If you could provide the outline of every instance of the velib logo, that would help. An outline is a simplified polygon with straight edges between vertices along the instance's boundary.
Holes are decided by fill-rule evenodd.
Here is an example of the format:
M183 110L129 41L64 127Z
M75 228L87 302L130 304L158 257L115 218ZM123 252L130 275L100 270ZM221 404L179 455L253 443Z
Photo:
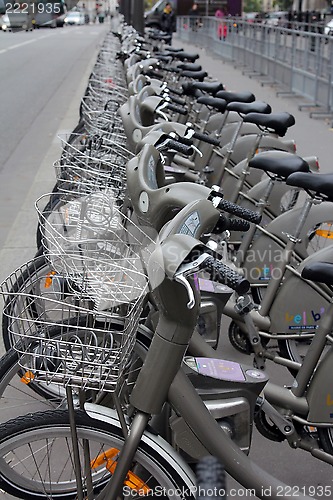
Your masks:
M285 313L285 319L288 324L289 322L289 330L318 329L318 323L325 312L325 308L321 307L318 312L314 310L308 311L304 311L300 313L295 314L291 314L288 312Z

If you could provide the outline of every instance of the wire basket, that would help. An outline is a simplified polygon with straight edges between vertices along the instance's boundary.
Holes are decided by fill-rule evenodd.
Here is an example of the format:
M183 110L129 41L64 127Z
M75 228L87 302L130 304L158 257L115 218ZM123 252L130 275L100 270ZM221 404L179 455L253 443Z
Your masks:
M98 134L103 140L105 144L111 143L110 142L126 146L127 139L121 118L109 111L91 110L89 108L86 100L82 100L81 111L81 115L84 122L86 131L90 134Z
M36 201L36 208L39 214L41 225L42 238L45 254L52 266L60 273L68 276L78 289L94 302L96 310L110 309L110 296L112 304L123 301L130 302L140 294L142 289L147 287L146 263L155 246L152 229L139 227L123 214L108 191L92 193L86 196L74 199L59 198L56 206L49 210L43 209L45 202L45 195Z
M97 313L89 308L89 300L72 292L70 284L66 278L54 273L47 276L35 277L33 285L25 278L26 288L22 285L17 292L8 286L11 280L9 279L1 285L1 292L6 294L6 306L3 312L7 319L8 331L18 341L14 347L19 354L19 363L23 370L22 381L68 386L83 390L88 390L114 392L129 362L135 342L136 332L140 318L145 288L133 301L119 303L120 297L116 297L116 302L110 310ZM45 280L50 281L49 285L45 287ZM39 289L42 293L33 293Z
M53 165L55 170L55 174L57 179L57 189L58 193L65 193L78 196L99 190L103 190L109 187L113 189L113 196L115 199L122 200L124 195L124 177L123 168L114 169L110 172L109 170L105 170L103 164L95 164L93 168L78 163L62 164L60 160L57 160Z
M62 192L68 192L87 193L112 186L116 196L122 199L124 192L124 187L126 175L126 165L128 161L133 155L127 148L115 143L111 143L105 144L103 140L99 135L81 134L71 134L69 143L66 136L60 136L62 143L63 153L60 159L54 163L55 172L58 185L58 189Z

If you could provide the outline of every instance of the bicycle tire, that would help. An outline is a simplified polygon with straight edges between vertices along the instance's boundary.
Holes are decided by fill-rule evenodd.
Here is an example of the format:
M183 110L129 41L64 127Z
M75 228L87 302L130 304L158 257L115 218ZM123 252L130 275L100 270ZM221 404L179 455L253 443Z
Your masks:
M65 403L65 389L60 385L36 382L33 378L29 378L19 364L20 356L18 351L22 350L17 343L16 349L12 348L7 351L0 359L0 406L2 410L0 414L0 422L4 422L19 415L23 415L32 411L43 411L47 409L62 407ZM122 383L122 400L125 405L128 400L128 396L135 381L141 365L138 361L143 359L149 347L152 334L147 328L138 327L135 344L131 360L131 364L127 370ZM107 406L113 406L113 400L108 398L108 393L103 394L91 392L88 397L90 401L98 400ZM57 337L60 328L56 325L50 335ZM113 322L112 329L117 326Z
M56 207L59 202L61 198L62 194L58 192L58 181L54 186L52 193L48 201L43 210L42 215L48 214ZM36 239L36 245L38 250L43 249L43 226L41 218L40 217L37 224Z
M67 410L53 410L19 417L0 426L0 487L6 492L27 500L37 500L48 498L56 500L68 500L76 498L76 486L72 460L72 450L70 428ZM158 445L156 441L144 436L136 453L131 471L140 477L151 491L162 491L164 498L181 499L184 491L189 492L189 498L193 498L195 484L192 470L169 449ZM120 450L123 444L123 435L119 424L99 421L91 418L82 410L76 410L75 415L80 453L82 464L83 439L89 443L90 463L104 452L113 448ZM96 494L103 489L111 476L104 464L92 473L93 493ZM84 477L83 479L84 491L87 491ZM11 460L15 455L15 467ZM128 492L133 494L133 490Z
M45 394L41 394L40 388L32 381L29 383L24 382L24 372L18 363L19 359L19 354L15 349L11 348L0 359L0 407L1 405L0 420L1 423L11 419L15 416L26 414L33 411L43 411L47 409L56 408L59 404L59 399Z
M9 294L19 293L21 289L26 290L27 284L28 281L33 282L35 277L47 273L46 269L50 267L44 255L39 255L38 252L35 259L27 263L26 267L9 289ZM2 316L2 333L5 349L8 350L16 343L18 339L13 338L13 334L10 331L10 310L8 310L13 308L14 304L11 294L9 297L5 299Z

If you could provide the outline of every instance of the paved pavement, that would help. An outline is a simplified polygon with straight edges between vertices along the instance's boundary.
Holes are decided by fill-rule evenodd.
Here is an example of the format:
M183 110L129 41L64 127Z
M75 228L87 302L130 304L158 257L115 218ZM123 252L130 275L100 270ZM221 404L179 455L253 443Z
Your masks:
M282 94L276 95L280 92L284 92L282 88L266 84L262 85L259 78L251 77L247 76L251 69L248 68L242 72L242 68L237 68L237 63L223 62L220 58L215 55L210 55L208 51L192 44L189 44L179 40L175 36L173 44L174 47L183 47L188 51L192 53L197 52L200 56L199 62L208 73L226 86L226 90L235 91L251 91L256 97L256 99L267 102L271 105L273 112L287 111L294 115L296 123L287 133L286 138L295 139L297 146L297 153L301 156L318 156L322 173L326 173L333 172L333 130L331 126L332 119L322 118L318 119L310 118L309 115L310 111L315 111L315 108L307 108L302 111L299 110L299 105L305 102L303 97L280 93Z

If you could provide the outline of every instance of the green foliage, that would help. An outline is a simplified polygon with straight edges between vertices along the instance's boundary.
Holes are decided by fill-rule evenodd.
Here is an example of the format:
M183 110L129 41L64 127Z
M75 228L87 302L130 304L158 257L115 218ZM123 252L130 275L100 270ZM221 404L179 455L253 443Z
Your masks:
M262 9L262 1L260 0L244 0L243 3L243 10L245 13L248 12L260 12Z
M146 10L151 9L152 7L156 2L156 0L144 0L144 6Z

